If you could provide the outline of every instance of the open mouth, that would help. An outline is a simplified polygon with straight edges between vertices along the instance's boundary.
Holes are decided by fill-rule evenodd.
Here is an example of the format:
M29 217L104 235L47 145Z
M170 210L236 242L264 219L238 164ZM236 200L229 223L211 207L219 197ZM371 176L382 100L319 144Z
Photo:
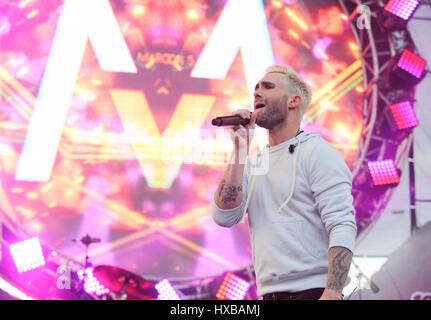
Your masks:
M259 103L255 106L255 110L265 107L265 104L261 103Z

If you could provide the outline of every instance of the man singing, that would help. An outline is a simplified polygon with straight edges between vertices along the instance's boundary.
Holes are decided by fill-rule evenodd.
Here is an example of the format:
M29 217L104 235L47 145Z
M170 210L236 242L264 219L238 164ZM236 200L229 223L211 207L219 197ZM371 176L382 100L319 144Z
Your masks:
M311 101L311 92L308 86L294 70L287 66L271 66L256 86L254 94L254 113L241 109L234 113L251 120L248 124L228 128L234 143L231 159L213 199L212 210L214 222L225 227L231 227L241 221L247 210L258 295L264 299L335 300L342 299L342 292L349 270L357 230L354 216L353 199L351 194L352 174L338 150L316 133L299 131L301 120ZM256 156L244 158L241 154L247 155L255 124L268 130L269 144ZM257 174L251 163L263 163L266 154L267 172Z

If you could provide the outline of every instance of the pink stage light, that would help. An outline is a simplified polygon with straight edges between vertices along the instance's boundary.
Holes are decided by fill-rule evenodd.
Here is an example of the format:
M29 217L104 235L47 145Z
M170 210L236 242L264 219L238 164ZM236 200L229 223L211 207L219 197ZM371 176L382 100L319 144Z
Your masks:
M397 64L398 67L408 72L413 75L417 78L420 79L422 76L424 70L427 63L426 60L415 54L407 49L404 49L404 50Z
M19 273L25 272L39 267L45 265L45 261L40 243L38 237L35 237L10 245L9 248L16 266Z
M381 161L369 161L368 166L374 185L379 185L396 184L400 182L400 178L397 171L395 164L393 160L383 160Z
M216 298L220 300L243 300L246 293L250 287L250 283L235 275L229 272L224 278L220 286L216 295Z
M418 125L418 120L412 106L410 101L405 101L399 103L390 105L389 107L395 120L397 127L401 130L414 127Z
M159 294L157 300L181 300L181 299L176 291L172 286L170 282L166 279L161 280L163 281L158 282L155 286L155 287Z
M404 20L408 20L415 10L419 4L419 0L391 0L385 5L384 9L387 11Z
M94 294L98 296L104 295L110 293L110 290L102 285L93 274L93 268L89 267L84 270L80 270L77 272L78 276L81 281L84 281L83 286L85 291L88 293Z

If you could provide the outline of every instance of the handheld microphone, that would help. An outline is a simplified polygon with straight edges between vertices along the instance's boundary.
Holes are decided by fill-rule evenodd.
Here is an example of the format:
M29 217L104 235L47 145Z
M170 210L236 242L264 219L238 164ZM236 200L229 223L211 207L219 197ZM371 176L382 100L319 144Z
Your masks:
M217 126L228 126L245 125L249 123L251 119L245 119L238 115L233 115L231 116L226 116L216 117L216 118L212 120L212 125Z

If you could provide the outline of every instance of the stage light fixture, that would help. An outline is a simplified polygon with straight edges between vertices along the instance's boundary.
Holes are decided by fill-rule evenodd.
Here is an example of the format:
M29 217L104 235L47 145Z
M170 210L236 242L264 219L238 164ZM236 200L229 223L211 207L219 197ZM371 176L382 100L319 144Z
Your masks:
M382 89L403 89L408 90L420 82L423 78L425 74L425 68L427 64L426 60L421 57L408 48L405 48L395 56L388 65L387 69L380 81L381 83Z
M102 285L93 274L93 268L89 267L88 268L79 270L77 273L80 280L83 281L83 287L86 292L92 294L99 296L107 294L111 293L110 292L110 290Z
M403 70L404 70L415 77L417 79L421 79L427 63L426 60L417 55L411 51L407 49L404 49L398 61L397 66Z
M12 257L19 273L20 273L35 269L44 265L45 265L45 261L41 246L38 237L33 237L33 238L18 242L19 243L11 244L9 247Z
M402 130L411 128L415 127L419 124L411 102L409 101L404 101L389 105L390 110L395 124L397 129Z
M374 186L387 185L394 185L400 183L400 177L397 169L393 160L391 158L386 160L374 161L369 161L368 164L369 171L371 175L373 182Z
M229 272L224 278L215 297L219 300L243 300L245 295L250 287L250 283L239 277Z
M418 6L420 1L416 0L391 0L389 1L388 1L384 8L386 11L404 20L408 20L412 15Z
M180 296L179 295L176 291L171 284L168 279L163 279L155 285L156 290L158 291L158 295L157 300L181 300Z
M408 21L416 10L420 3L418 0L391 0L386 3L382 11L382 18L379 22L383 24L383 26L387 31L402 30L406 28Z

